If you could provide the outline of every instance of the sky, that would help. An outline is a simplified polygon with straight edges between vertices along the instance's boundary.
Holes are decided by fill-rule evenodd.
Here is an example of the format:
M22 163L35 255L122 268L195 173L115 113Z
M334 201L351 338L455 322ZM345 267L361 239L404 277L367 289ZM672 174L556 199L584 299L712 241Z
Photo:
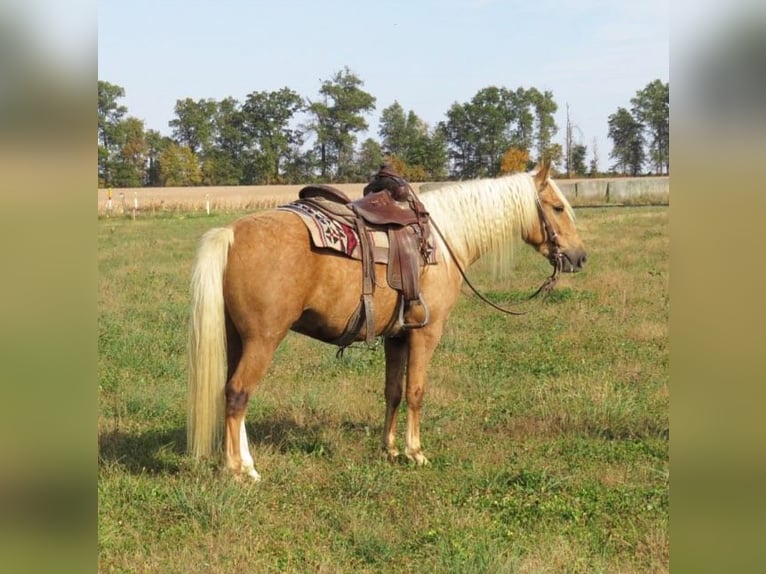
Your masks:
M588 147L586 162L591 161L595 141L601 170L610 167L611 141L607 138L608 117L620 107L630 108L630 99L654 79L669 82L669 9L667 0L618 1L610 0L381 0L373 3L362 0L221 0L217 1L187 0L99 0L98 5L98 79L124 87L128 115L144 120L145 127L169 135L176 100L233 97L243 103L249 93L289 88L310 99L317 98L321 83L347 67L363 81L363 89L376 97L376 110L366 118L371 128L358 138L377 137L379 113L396 101L407 111L411 110L432 127L444 120L452 103L466 103L481 89L490 86L550 90L559 108L555 116L559 131L553 140L564 145L567 103L575 141Z

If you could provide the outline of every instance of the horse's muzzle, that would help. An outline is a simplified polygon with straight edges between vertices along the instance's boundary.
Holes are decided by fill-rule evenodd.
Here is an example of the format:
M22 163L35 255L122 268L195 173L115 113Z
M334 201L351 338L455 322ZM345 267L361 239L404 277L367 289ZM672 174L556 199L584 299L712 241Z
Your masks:
M561 252L561 265L560 270L563 272L572 273L579 272L584 266L587 260L587 255L584 250L569 250Z

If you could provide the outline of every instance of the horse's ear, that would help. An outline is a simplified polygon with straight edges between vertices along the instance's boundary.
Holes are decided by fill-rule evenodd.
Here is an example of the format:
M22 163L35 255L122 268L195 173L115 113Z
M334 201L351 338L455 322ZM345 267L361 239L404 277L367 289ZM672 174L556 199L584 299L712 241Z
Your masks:
M549 157L539 161L536 167L534 176L536 187L539 192L543 191L547 185L548 180L550 175L550 171L552 163Z

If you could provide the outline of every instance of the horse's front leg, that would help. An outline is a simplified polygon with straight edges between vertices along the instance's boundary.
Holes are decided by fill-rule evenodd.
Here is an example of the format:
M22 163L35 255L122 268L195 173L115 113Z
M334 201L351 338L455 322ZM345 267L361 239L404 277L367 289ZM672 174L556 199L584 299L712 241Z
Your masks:
M403 383L408 352L408 342L407 337L397 337L395 338L386 338L384 344L386 365L385 376L385 391L386 409L382 440L382 447L387 459L391 462L395 461L400 454L395 445L396 439L395 435L396 429L396 413L401 401L403 392Z
M411 331L409 338L409 349L407 365L407 386L406 390L407 410L407 424L405 438L405 455L418 466L427 464L428 460L423 453L420 438L420 417L426 382L426 371L435 349L441 337L442 329L441 324L431 324L421 329Z

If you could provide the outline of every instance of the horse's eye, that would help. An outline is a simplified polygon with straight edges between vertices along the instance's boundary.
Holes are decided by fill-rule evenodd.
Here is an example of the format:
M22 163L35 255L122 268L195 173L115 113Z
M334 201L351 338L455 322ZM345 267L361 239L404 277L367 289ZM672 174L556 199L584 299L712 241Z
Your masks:
M553 209L558 213L563 213L565 209L563 206L554 206Z

